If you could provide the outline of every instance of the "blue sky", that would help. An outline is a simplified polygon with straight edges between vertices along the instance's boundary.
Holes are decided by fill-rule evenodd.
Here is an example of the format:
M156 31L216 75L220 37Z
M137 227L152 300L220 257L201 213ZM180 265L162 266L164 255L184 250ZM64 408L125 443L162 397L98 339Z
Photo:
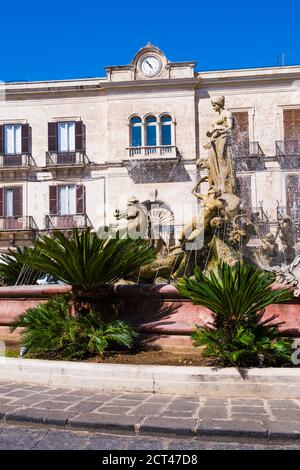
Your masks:
M126 64L130 62L136 52L149 41L161 48L171 61L197 60L197 71L266 66L276 66L276 55L285 51L287 65L300 64L300 2L295 0L278 3L267 0L235 1L170 0L130 1L111 0L61 1L54 0L45 2L15 0L1 5L1 51L0 80L8 81L19 80L46 80L105 76L104 66Z

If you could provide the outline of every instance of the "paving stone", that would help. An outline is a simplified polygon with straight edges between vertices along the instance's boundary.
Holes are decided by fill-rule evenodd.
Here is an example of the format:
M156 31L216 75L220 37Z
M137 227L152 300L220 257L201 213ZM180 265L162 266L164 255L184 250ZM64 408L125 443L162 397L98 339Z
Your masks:
M145 400L145 403L155 403L164 404L171 403L174 399L174 397L166 395L157 395L157 394L150 397Z
M197 435L201 436L210 435L222 435L239 436L266 437L267 435L267 427L260 422L247 420L249 421L237 420L230 420L204 419L199 422L196 431Z
M78 402L82 400L82 397L75 397L71 395L61 394L57 395L52 395L52 399L58 401L63 401L70 404Z
M173 411L177 410L184 411L196 411L200 404L201 403L194 402L190 402L174 401L168 406L168 410L173 410Z
M111 401L112 400L118 397L119 395L112 394L110 395L103 395L97 394L95 395L94 395L90 398L86 399L89 400L103 402Z
M228 412L227 408L223 407L204 406L204 407L200 409L199 413L199 417L202 418L209 418L224 419L228 419Z
M33 385L25 385L23 388L27 390L29 390L33 392L38 392L42 393L43 392L48 393L49 387L45 386ZM1 388L0 391L1 393Z
M267 414L267 412L264 407L254 406L232 406L231 409L232 413L239 413L258 414Z
M20 386L20 383L18 382L2 381L0 383L0 387L1 389L7 387L11 387L16 386L14 387Z
M108 404L111 406L118 406L123 407L121 406L128 407L133 407L137 406L139 402L138 402L135 400L131 400L116 398L118 399L114 399Z
M170 417L175 418L177 417L188 418L198 417L196 416L196 412L192 411L180 411L178 410L174 411L170 411L166 410L161 413L161 416L166 417Z
M132 408L130 407L109 406L108 406L103 406L97 410L97 413L110 413L120 415L124 415L129 412L130 412ZM98 405L99 407L99 404Z
M277 438L300 439L300 423L298 422L290 422L279 421L275 422L270 422L268 426L269 436L271 438Z
M36 406L36 410L38 407L38 409L57 410L63 410L67 408L67 407L71 405L67 402L51 401L50 400L48 401L41 402Z
M18 386L14 385L5 385L0 388L0 395L5 394L9 392L16 391L16 390L20 390L20 384L16 385Z
M263 407L264 405L264 401L260 399L246 399L232 398L231 400L230 398L231 405L235 405L248 406L252 407L253 406L259 406Z
M300 421L300 410L286 409L272 408L272 413L274 416L275 420L288 421Z
M268 404L273 408L295 409L298 410L299 410L300 406L299 405L296 401L292 400L286 400L274 399L270 399L269 401L268 399Z
M227 406L229 401L228 399L216 398L206 398L204 402L204 405L207 406L215 406L219 407L223 406Z
M268 415L266 414L260 414L242 413L232 413L232 419L237 420L241 420L246 421L251 420L258 421L262 423L267 423L269 420L270 419Z
M176 400L182 401L185 402L196 402L198 403L201 399L203 397L196 395L189 395L191 396L186 395L184 396L177 396Z
M86 398L91 398L96 395L96 393L92 391L88 390L82 390L79 389L75 390L70 390L72 391L66 390L65 396L70 396Z
M8 392L3 395L5 397L18 397L25 398L32 395L32 391L24 389L19 389L15 390L12 390Z
M52 387L54 388L49 387L48 391L46 392L50 395L63 395L61 394L65 395L67 391L69 391L68 389L60 388L56 388Z
M8 398L4 398L0 397L0 406L10 403L11 403L12 400Z
M129 414L142 416L142 415L146 416L151 415L158 415L163 407L161 404L154 404L150 403L148 404L144 403L146 404L142 404L133 409L132 408Z
M55 425L65 425L68 419L76 416L79 413L73 412L68 412L57 410L44 410L31 408L27 408L10 412L6 414L6 421L14 421L27 422L48 424Z
M82 401L80 402L75 404L69 408L68 409L72 411L72 410L80 412L92 412L95 410L99 408L99 406L102 406L102 403L89 401Z
M7 413L17 411L15 410L21 409L20 407L12 405L4 405L1 407L0 414L0 419L3 419Z
M49 395L43 394L35 394L24 398L19 398L15 400L14 401L13 403L19 406L32 406L42 401L50 400L54 397Z
M139 434L148 433L166 433L188 435L193 435L198 420L191 418L168 418L168 419L161 417L147 417L142 423L139 429Z
M134 432L135 426L139 420L135 416L131 416L94 413L87 413L75 417L70 419L68 423L72 427L79 427L96 429L100 429L123 430L130 431Z
M155 394L151 394L147 393L148 394L138 393L125 393L119 396L121 397L118 397L122 399L124 398L132 400L135 400L140 402L150 397L156 396Z

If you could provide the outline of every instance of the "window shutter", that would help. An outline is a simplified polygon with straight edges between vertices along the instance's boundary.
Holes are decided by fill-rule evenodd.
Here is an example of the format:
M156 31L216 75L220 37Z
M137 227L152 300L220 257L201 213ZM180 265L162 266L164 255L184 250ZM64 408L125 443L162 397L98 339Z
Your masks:
M75 124L75 149L76 151L80 151L85 150L85 127L82 121L76 121Z
M283 111L284 123L284 139L287 140L299 140L300 138L300 110L294 109L296 110L285 110Z
M3 217L4 215L4 188L0 188L0 217Z
M53 122L49 122L48 125L48 150L51 151L57 151L58 147L58 142L57 133L58 135L57 128L57 123Z
M22 189L24 189L20 186L13 188L13 215L16 216L22 216L23 214L22 195Z
M22 153L30 153L30 129L29 124L22 124Z
M76 208L77 214L84 214L85 212L85 186L83 185L76 185Z
M0 125L0 154L4 154L4 125Z
M49 186L49 211L50 215L57 215L58 213L58 186Z

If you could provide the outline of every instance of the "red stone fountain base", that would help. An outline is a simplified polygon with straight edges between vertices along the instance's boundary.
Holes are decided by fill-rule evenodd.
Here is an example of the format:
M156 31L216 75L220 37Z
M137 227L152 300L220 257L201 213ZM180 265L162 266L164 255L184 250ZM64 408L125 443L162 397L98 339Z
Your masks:
M191 301L181 297L172 285L119 285L113 288L114 293L121 299L120 309L122 317L137 327L142 335L144 342L166 348L175 348L190 347L192 344L190 336L195 324L203 325L212 320L210 311L203 307L193 305ZM70 287L57 285L39 286L32 286L0 287L0 339L11 342L18 342L20 338L20 331L16 331L13 335L9 330L9 326L16 317L27 309L47 300L51 296L70 292ZM281 322L280 331L285 335L300 337L300 301L296 299L288 303L272 305L267 308L263 318L268 318L277 314L276 322Z

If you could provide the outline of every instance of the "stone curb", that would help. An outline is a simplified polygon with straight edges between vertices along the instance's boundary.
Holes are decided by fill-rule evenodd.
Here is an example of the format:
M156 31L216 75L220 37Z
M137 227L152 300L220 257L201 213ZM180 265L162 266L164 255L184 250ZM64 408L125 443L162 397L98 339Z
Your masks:
M246 378L243 378L235 368L213 369L209 367L177 366L143 366L111 364L95 364L78 362L56 361L50 361L34 359L20 359L0 357L0 380L51 386L109 392L118 391L127 392L173 394L185 396L192 395L227 398L261 398L300 399L300 368L254 368L246 371Z
M300 439L300 427L289 423L269 423L269 426L258 421L241 421L235 420L231 421L223 420L199 420L187 418L177 419L168 424L165 419L149 417L142 418L123 416L113 416L105 415L101 416L101 422L97 416L89 414L85 415L79 415L75 413L29 409L12 412L4 413L0 413L0 420L5 424L20 424L22 425L31 423L36 425L62 427L66 429L74 430L78 429L82 430L112 433L116 432L137 435L152 435L202 438L208 437L218 439L226 437L245 440L254 438L264 440L268 439L275 440L296 440Z

